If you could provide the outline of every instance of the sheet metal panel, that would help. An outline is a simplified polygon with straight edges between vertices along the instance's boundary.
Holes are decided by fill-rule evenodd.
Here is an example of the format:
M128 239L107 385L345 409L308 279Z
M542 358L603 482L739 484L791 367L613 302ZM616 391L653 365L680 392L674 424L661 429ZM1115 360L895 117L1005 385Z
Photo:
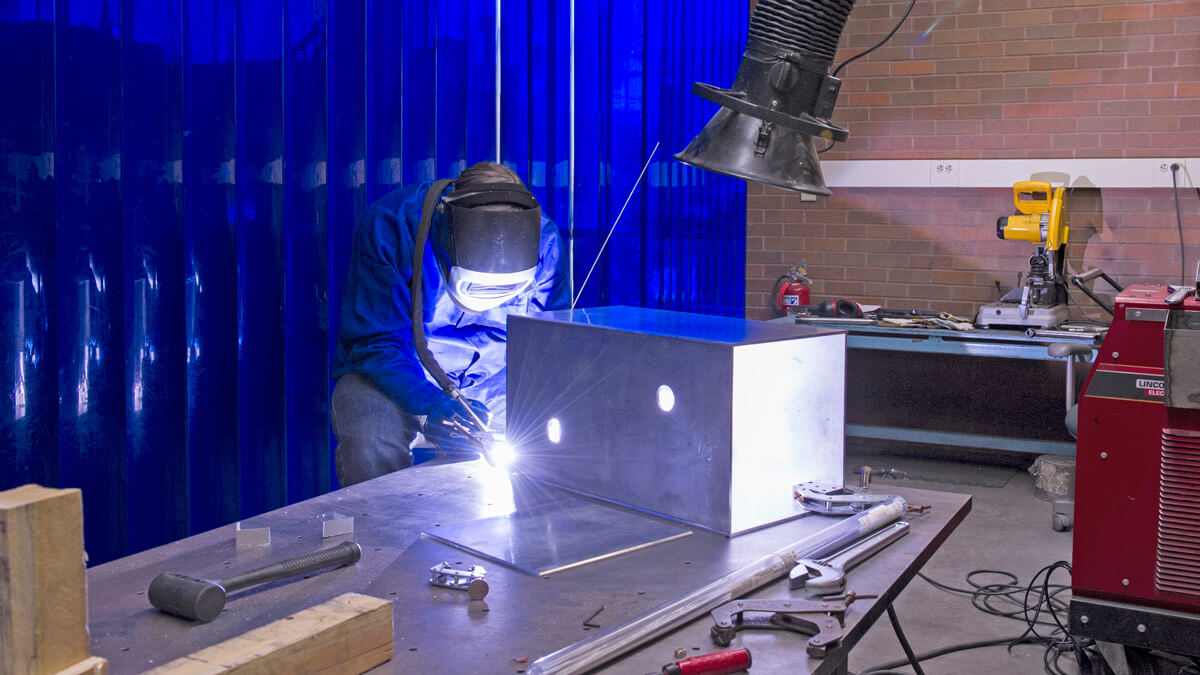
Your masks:
M545 576L690 535L690 530L623 510L575 497L566 496L561 500L499 516L494 516L426 530L421 535L528 574Z
M517 470L531 478L732 536L797 515L791 499L791 485L801 482L839 483L843 470L845 333L720 317L629 307L605 307L508 318L508 438L517 451Z

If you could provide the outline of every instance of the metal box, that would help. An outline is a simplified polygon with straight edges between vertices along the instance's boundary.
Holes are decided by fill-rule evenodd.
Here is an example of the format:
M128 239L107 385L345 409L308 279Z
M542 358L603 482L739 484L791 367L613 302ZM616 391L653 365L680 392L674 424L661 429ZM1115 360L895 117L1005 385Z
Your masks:
M844 429L845 332L826 329L630 307L605 307L508 317L507 397L508 437L517 452L516 470L528 477L732 536L795 516L791 485L806 481L842 484Z

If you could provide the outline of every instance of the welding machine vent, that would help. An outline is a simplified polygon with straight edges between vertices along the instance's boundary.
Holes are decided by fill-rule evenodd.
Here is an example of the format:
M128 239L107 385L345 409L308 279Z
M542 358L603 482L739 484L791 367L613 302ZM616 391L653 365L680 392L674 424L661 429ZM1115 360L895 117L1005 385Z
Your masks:
M1158 591L1200 596L1200 432L1164 428L1162 436L1161 474L1157 555L1155 580Z

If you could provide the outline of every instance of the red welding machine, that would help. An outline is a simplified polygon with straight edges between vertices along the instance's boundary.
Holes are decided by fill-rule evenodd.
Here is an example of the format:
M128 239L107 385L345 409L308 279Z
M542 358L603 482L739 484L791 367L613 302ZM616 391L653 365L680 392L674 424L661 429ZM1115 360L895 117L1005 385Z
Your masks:
M1117 296L1113 321L1086 382L1079 404L1070 630L1074 635L1136 647L1200 657L1200 301L1182 291L1173 296L1167 287L1142 285L1129 287Z

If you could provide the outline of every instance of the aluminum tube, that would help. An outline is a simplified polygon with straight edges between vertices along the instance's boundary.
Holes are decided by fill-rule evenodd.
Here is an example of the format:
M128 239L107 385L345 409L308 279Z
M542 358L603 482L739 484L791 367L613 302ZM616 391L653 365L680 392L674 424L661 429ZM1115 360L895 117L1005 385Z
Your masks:
M898 519L905 513L908 504L901 498L897 497L830 526L728 574L686 595L659 606L649 612L540 658L532 664L529 670L530 675L568 675L586 672L684 624L730 601L735 600L770 582L785 576L800 559L822 557L842 548L862 536Z

